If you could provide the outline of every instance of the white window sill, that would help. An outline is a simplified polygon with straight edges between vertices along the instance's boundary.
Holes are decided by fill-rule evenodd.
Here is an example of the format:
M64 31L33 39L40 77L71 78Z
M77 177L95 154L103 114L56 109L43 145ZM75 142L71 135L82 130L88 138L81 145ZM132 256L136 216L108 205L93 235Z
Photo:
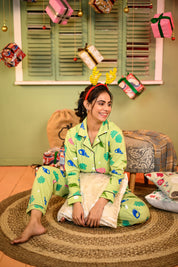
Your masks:
M28 86L33 85L88 85L91 83L88 81L52 81L48 80L46 81L17 81L16 80L15 85L30 85ZM155 81L157 80L150 81L151 80L147 81L142 81L140 82L144 85L160 85L164 83L162 82L164 81L160 80ZM116 81L111 84L112 85L117 85L117 83ZM103 83L104 83L104 81L100 81Z

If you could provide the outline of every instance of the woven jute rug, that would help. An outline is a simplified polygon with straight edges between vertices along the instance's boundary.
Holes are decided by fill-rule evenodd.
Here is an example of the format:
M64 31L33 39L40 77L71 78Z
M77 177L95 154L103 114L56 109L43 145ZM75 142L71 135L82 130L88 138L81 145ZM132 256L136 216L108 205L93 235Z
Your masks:
M89 266L108 267L112 266L130 267L128 266L136 267L140 266L147 267L176 266L178 263L178 214L163 211L150 207L151 217L145 224L126 227L119 227L116 229L111 229L106 227L92 228L86 228L77 226L70 222L58 223L56 220L57 211L64 201L62 198L56 196L51 199L47 213L42 220L43 224L48 230L46 234L31 238L27 243L16 245L11 245L10 241L21 233L28 222L29 217L25 212L30 194L30 190L10 197L0 203L0 249L8 256L22 262L39 267L66 267L82 267Z

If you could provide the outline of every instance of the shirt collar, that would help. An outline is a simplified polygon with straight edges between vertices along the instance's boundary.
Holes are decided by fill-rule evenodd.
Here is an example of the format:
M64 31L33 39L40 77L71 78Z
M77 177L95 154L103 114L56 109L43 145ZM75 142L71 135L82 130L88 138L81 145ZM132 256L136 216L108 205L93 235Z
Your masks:
M108 122L107 120L103 122L99 130L92 147L93 147L99 143L102 143L102 146L104 146L104 139L102 142L102 135L106 134L108 132L109 126ZM84 143L87 147L91 147L91 146L88 135L87 130L87 118L85 118L81 124L78 132L78 135L83 137L85 138Z
M87 135L87 118L85 118L81 124L79 129L78 134L79 135L83 137L86 137ZM103 122L99 130L97 135L98 137L104 134L105 132L106 134L109 128L108 120L107 120Z

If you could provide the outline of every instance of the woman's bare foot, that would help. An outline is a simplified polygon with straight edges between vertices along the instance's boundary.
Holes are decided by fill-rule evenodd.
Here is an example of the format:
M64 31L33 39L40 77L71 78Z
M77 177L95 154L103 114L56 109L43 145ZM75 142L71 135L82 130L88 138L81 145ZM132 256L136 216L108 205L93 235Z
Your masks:
M36 223L32 223L30 222L27 226L23 232L20 237L18 237L12 241L11 240L11 244L16 244L23 243L27 241L33 236L40 235L46 233L46 229L41 225L43 224Z
M61 222L65 222L66 220L63 216L60 221Z
M41 219L42 213L36 210L32 210L31 215L30 221L23 232L22 232L21 236L18 237L12 241L11 240L11 244L16 244L23 243L27 241L33 236L35 236L43 234L47 231L41 223Z

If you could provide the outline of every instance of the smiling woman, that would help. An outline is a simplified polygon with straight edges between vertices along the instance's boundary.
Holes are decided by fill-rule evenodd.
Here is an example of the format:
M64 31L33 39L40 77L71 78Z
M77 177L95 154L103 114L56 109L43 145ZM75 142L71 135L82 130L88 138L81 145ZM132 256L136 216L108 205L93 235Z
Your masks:
M87 227L98 227L105 207L107 203L114 204L115 197L120 191L122 182L125 176L124 172L127 163L125 143L121 129L116 125L108 120L111 111L112 95L105 84L96 84L95 86L91 85L81 92L78 102L78 106L75 111L76 115L80 117L81 123L68 130L65 140L65 172L57 168L49 166L42 166L38 171L33 186L29 203L27 209L27 213L31 213L30 221L21 236L11 242L13 244L26 242L32 235L40 235L47 232L41 222L42 214L45 214L52 194L68 198L67 199L68 206L72 205L72 219L74 224ZM149 210L145 203L132 193L127 187L123 193L123 198L121 203L117 221L117 226L125 226L142 223L149 219ZM92 208L90 209L89 214L85 217L83 202L83 198L80 185L80 173L100 173L108 175L108 183L101 192L99 197ZM61 222L66 221L62 217ZM90 183L89 177L87 182Z

